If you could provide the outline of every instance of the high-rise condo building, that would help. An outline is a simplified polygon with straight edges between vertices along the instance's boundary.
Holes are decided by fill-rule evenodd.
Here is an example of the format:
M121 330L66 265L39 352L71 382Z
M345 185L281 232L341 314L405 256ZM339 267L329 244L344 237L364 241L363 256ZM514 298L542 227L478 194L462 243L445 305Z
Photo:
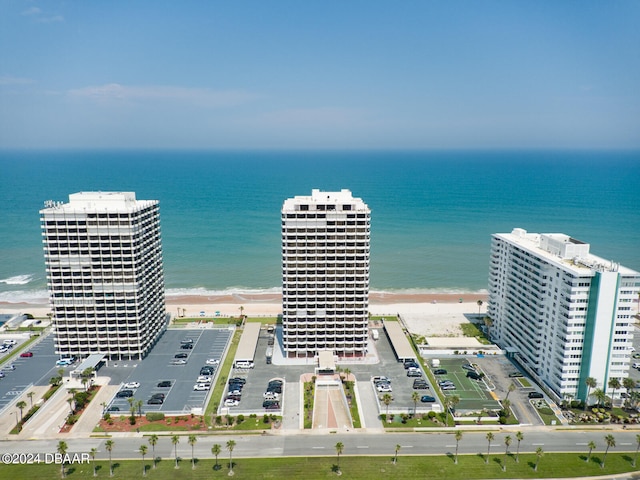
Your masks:
M56 353L65 356L85 357L91 354L104 354L113 359L140 359L145 355L166 327L163 267L158 200L136 200L134 192L83 192L69 195L69 203L47 201L40 212L47 280L53 317Z
M608 386L610 378L627 378L632 344L634 302L640 289L640 273L589 253L589 244L559 233L547 234L529 233L516 227L511 233L494 234L492 238L490 263L488 315L494 323L490 327L490 335L495 342L511 353L557 396L556 400L571 398L585 400L595 391L587 386L586 378L591 377L597 381L597 387L612 394Z
M370 209L360 198L353 198L349 189L338 192L324 192L314 189L311 196L297 196L285 201L282 208L283 336L283 346L287 357L314 357L321 351L331 351L340 357L358 357L366 355L368 332L368 314L370 235Z

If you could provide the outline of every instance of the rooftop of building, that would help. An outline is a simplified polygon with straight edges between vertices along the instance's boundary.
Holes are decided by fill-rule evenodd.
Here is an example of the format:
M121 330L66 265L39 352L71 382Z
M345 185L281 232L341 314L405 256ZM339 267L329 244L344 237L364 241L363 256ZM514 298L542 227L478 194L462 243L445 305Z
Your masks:
M590 244L561 233L530 233L521 228L516 228L510 233L499 233L494 235L533 253L537 256L546 260L550 263L557 266L578 276L583 276L594 271L600 271L611 272L616 271L624 275L640 275L637 271L623 266L612 260L608 260L590 253Z
M283 211L292 210L290 211L298 210L300 205L318 206L323 205L342 206L347 205L351 207L342 210L355 210L359 211L366 210L368 211L368 207L361 198L356 198L352 196L352 192L346 188L338 192L322 191L318 189L313 189L311 195L293 197L286 200L283 205Z
M131 211L158 203L157 200L137 200L134 192L98 192L80 192L69 195L69 202L65 203L49 200L45 202L45 208L41 211L42 213L86 211L99 211L114 212Z

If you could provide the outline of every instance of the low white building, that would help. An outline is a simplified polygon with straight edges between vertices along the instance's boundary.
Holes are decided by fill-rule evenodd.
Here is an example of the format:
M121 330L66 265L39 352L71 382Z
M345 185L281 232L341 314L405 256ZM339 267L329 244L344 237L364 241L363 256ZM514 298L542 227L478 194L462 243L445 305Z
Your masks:
M491 339L505 349L515 352L518 360L527 367L561 399L566 396L586 400L588 388L585 379L592 377L600 388L611 394L608 384L610 379L627 377L632 344L633 315L640 285L640 273L589 253L589 245L564 234L547 234L529 233L516 227L511 233L494 234L492 238L489 279L489 294L488 315L493 321L490 331Z

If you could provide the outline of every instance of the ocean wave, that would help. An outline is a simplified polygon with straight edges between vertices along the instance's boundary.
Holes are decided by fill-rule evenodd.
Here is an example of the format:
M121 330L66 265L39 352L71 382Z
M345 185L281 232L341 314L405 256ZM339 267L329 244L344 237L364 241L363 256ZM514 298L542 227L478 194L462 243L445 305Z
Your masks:
M165 296L170 297L195 296L219 296L242 295L266 295L281 294L282 290L281 287L275 287L260 289L241 287L231 287L221 290L209 290L203 287L199 287L195 288L187 288L167 289L165 292Z
M19 275L11 277L4 279L0 279L0 284L15 285L25 285L29 283L33 280L34 276L30 274L24 275Z
M20 290L18 291L10 291L0 292L0 302L11 303L30 303L35 304L44 303L48 303L49 299L47 290Z
M485 289L473 290L458 288L406 288L404 289L387 289L381 290L371 289L370 293L375 294L404 295L478 295L487 295L489 291Z

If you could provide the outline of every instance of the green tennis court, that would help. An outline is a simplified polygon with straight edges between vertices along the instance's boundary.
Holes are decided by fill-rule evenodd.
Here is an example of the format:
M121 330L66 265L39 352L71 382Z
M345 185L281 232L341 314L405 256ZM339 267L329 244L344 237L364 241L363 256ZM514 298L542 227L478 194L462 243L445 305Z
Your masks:
M457 395L460 401L455 408L458 410L469 410L478 411L483 409L492 410L497 410L501 409L500 403L492 396L491 392L487 391L484 382L471 379L466 376L467 370L463 369L462 365L473 362L471 358L470 362L465 356L460 358L440 359L440 368L447 369L447 374L436 376L437 380L449 379L456 385L456 390L445 390L443 393L448 396Z

